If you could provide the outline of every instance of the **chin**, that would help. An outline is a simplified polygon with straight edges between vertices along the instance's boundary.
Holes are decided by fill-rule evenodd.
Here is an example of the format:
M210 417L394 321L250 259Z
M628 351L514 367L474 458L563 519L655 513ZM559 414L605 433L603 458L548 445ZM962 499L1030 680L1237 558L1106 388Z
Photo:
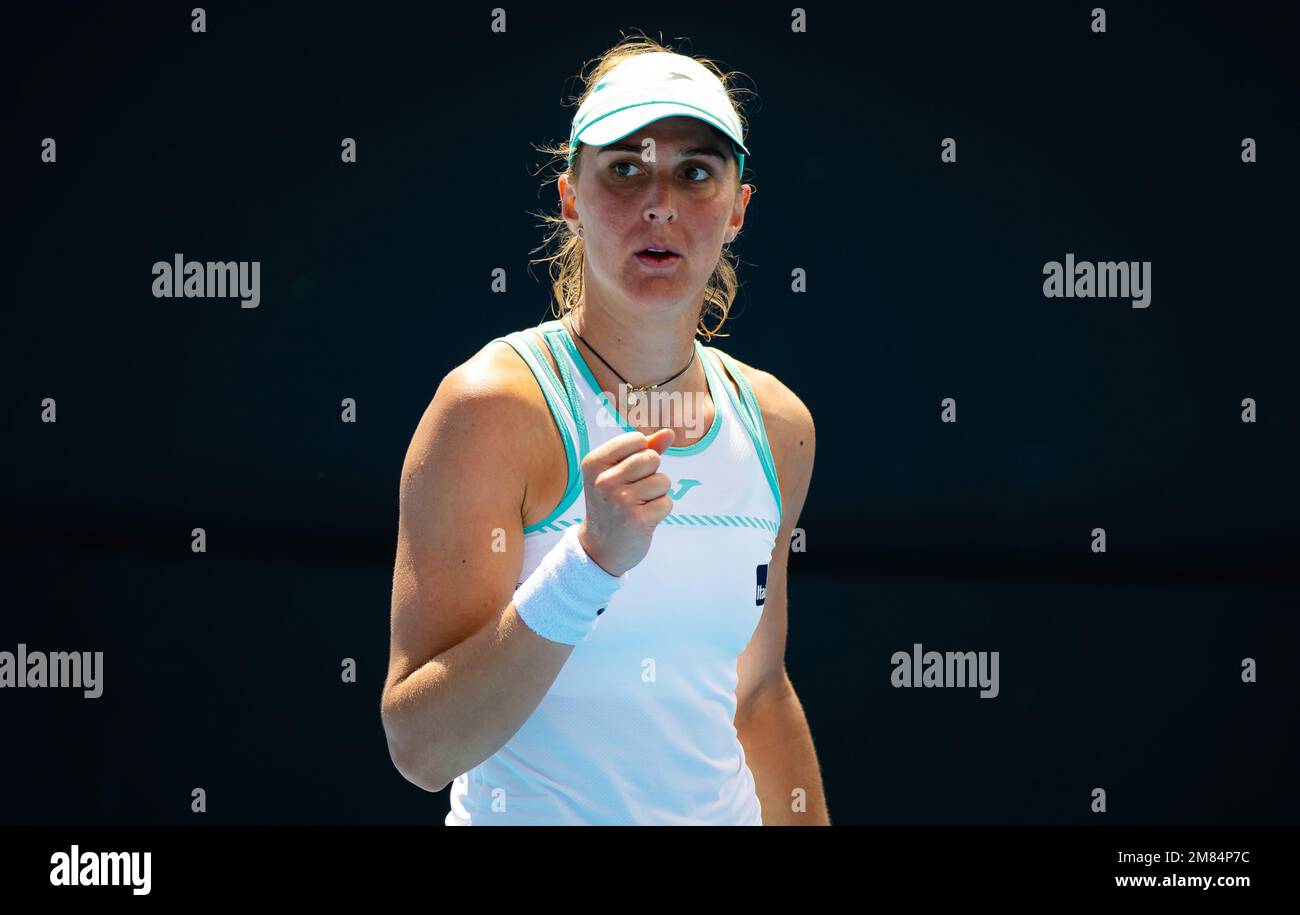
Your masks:
M690 290L680 284L657 283L652 281L633 284L627 291L628 297L644 310L670 311L680 306L683 301L690 298Z
M666 305L680 302L702 287L704 279L696 283L696 278L666 275L657 276L634 272L625 278L623 287L632 298L647 302L659 302Z

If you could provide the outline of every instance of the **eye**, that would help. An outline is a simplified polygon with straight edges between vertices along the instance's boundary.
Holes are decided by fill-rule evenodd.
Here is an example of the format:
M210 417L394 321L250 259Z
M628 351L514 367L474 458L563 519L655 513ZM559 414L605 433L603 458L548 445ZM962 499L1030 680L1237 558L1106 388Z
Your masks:
M618 170L624 166L641 171L640 164L632 160L622 160L611 164L610 169L614 176L620 178L627 178L634 177L636 173L629 173ZM699 177L688 177L687 182L692 183L702 183L712 177L712 173L707 168L697 165L690 165L685 167L683 174L695 172L699 173Z

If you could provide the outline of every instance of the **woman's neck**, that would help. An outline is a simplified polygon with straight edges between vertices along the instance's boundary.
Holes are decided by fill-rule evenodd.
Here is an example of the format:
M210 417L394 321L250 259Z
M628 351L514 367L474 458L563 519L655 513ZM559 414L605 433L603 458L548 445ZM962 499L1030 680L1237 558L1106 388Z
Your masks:
M565 315L563 323L582 338L575 342L602 387L616 393L620 380L591 350L596 350L632 387L660 384L660 390L683 391L706 391L707 383L703 368L698 359L692 360L697 321L685 322L694 315L685 314L681 319L627 318L602 309L581 305ZM662 382L680 372L670 383Z

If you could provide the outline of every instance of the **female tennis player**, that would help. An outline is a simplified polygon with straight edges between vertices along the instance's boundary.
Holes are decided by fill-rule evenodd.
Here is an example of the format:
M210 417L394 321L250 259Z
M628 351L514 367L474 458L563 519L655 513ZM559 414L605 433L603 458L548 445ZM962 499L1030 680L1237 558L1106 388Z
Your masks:
M567 145L549 150L569 157L557 181L561 212L551 217L562 246L552 258L556 319L498 338L446 375L416 429L403 469L392 609L391 659L381 707L390 753L402 776L430 792L452 785L447 825L829 825L811 732L783 662L787 625L785 578L791 535L807 493L814 459L814 426L808 409L781 381L695 339L715 336L735 297L736 275L726 248L742 227L753 187L741 183L745 148L741 116L718 67L640 37L614 46L588 75Z

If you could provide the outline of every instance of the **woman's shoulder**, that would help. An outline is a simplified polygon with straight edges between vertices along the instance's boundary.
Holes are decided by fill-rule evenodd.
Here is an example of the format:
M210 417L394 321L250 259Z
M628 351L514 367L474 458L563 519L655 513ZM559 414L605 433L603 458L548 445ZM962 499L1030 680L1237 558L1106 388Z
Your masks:
M773 373L759 369L727 354L749 385L759 406L769 446L772 452L782 496L783 510L791 525L801 512L810 482L815 455L815 428L810 410L796 394Z
M535 354L540 352L552 372L558 375L559 369L550 348L545 343L542 334L543 326L522 328L512 333L503 334L486 343L469 361L476 361L487 373L502 373L513 385L520 386L530 395L537 386L533 371L516 345L525 346L531 342L531 351Z
M535 419L548 416L548 406L530 368L513 347L498 337L484 343L478 350L446 372L439 382L420 424L428 434L453 426L461 427L467 432L472 428L476 436L520 435L525 429L536 428Z
M737 367L752 390L757 401L770 437L775 425L777 433L786 432L797 433L805 430L811 434L813 423L811 412L794 391L773 373L751 365L715 346L708 346L726 357L722 362L725 368L728 360Z
M474 353L446 373L442 381L442 386L449 386L460 392L490 399L519 400L521 395L529 394L529 386L526 382L531 378L531 371L525 361L503 335L486 342ZM533 398L525 396L522 401L531 402Z

